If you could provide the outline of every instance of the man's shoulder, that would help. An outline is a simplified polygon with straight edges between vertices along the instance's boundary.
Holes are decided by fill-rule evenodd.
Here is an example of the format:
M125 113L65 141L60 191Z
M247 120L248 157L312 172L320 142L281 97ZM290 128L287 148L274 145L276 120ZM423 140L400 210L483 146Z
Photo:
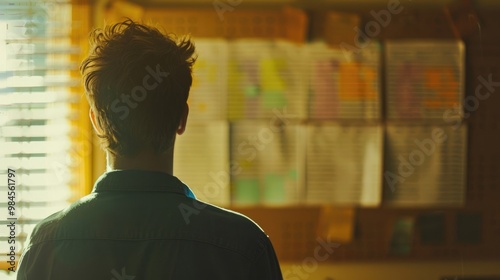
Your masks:
M67 218L69 212L74 212L75 208L79 208L82 203L94 196L90 194L85 196L74 202L65 208L58 211L48 216L37 223L34 228L29 237L29 244L30 246L46 241L54 240L55 239L60 238L61 230L60 230L64 223L68 223L79 222L72 219ZM71 225L63 228L72 229Z
M240 213L204 202L196 201L195 204L199 207L190 210L196 209L188 219L189 224L195 232L203 235L203 240L212 244L218 247L233 251L245 256L250 260L254 260L268 248L270 242L268 236L258 224L248 217Z
M225 229L229 229L234 234L239 234L255 238L256 237L267 237L262 228L253 220L241 213L218 206L208 203L196 200L190 205L184 205L185 209L180 209L186 223L188 224L192 222L202 225L210 224L212 226L218 226Z
M59 226L60 221L62 216L61 214L63 210L56 212L45 218L36 224L29 236L29 246L35 245L41 242L54 239L54 236Z

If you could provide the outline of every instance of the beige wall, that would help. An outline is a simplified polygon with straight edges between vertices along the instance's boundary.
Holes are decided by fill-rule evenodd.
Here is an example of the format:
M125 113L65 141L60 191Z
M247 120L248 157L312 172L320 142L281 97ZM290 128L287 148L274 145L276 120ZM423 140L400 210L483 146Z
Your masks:
M305 279L312 280L390 280L437 280L444 276L453 276L448 280L454 280L456 276L495 276L500 277L500 259L495 261L465 261L429 262L425 261L417 262L388 262L366 263L350 263L320 264L315 270L314 267L300 269L298 273L294 273L294 269L297 270L297 266L301 267L301 263L282 263L281 266L285 280L301 280Z

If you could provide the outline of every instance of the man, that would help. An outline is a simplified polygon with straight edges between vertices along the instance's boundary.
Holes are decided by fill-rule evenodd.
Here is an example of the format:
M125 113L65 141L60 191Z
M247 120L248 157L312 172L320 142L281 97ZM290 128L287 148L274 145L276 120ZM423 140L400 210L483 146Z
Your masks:
M85 88L90 106L90 117L95 131L101 139L107 154L108 171L97 180L91 193L65 209L46 218L33 230L20 262L17 280L69 279L73 280L106 279L124 280L175 279L226 279L231 280L254 279L282 279L280 268L268 236L253 222L245 216L198 201L188 187L173 175L173 153L176 136L184 132L189 111L187 100L192 80L191 72L195 47L189 39L177 40L163 34L156 29L128 20L91 33L91 52L81 65ZM198 209L195 216L189 209Z

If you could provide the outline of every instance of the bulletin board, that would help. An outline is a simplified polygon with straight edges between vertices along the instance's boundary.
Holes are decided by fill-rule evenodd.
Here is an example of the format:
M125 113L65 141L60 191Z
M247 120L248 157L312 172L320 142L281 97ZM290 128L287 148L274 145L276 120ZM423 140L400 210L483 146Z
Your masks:
M441 150L434 155L440 160L446 160L451 169L442 171L447 176L433 180L442 186L437 193L430 187L422 195L421 203L405 200L412 192L412 184L418 184L418 180L406 182L407 193L395 195L384 181L382 169L387 170L387 163L397 158L405 148L396 141L386 141L404 133L410 140L423 133L432 133L434 120L442 121L442 109L467 108L462 99L473 101L477 87L486 80L500 81L498 46L500 42L496 29L500 22L495 13L483 11L479 14L481 21L481 36L462 22L463 13L421 8L401 12L378 36L374 49L364 49L365 56L344 58L341 53L328 53L328 48L317 44L309 60L318 62L314 69L305 67L327 77L331 67L344 67L343 73L365 73L350 76L353 83L364 86L359 90L362 100L351 94L341 103L329 100L343 96L322 95L322 90L340 88L343 84L327 84L339 77L317 80L313 87L307 87L307 106L326 107L315 116L302 117L311 107L295 108L296 116L288 130L280 131L279 142L269 146L270 151L248 150L256 154L251 161L233 156L240 147L231 145L229 141L209 140L216 146L211 150L225 149L229 152L223 160L230 163L225 175L238 166L245 166L246 170L231 178L221 176L224 193L218 198L231 209L249 216L265 229L271 239L281 261L300 261L313 253L322 234L319 230L325 219L325 197L332 194L321 189L321 181L328 177L328 172L293 172L301 166L290 165L290 159L307 163L308 159L297 154L296 144L317 136L340 141L341 151L356 147L369 150L378 145L390 150L392 154L370 154L385 165L363 167L380 176L370 176L380 193L363 202L362 189L335 193L335 197L343 197L332 206L353 208L353 218L349 226L350 238L327 241L338 245L330 257L331 261L455 259L500 258L500 208L497 201L500 196L500 145L500 97L496 93L478 101L478 106L450 119L448 134L455 150ZM145 8L143 17L175 33L226 40L237 44L238 40L279 38L288 42L303 44L311 33L310 39L323 36L333 28L324 11L291 9L277 10L266 9L254 10L238 9L225 13L222 19L214 10ZM424 76L423 89L428 96L423 101L429 111L412 111L416 105L408 102L406 107L394 106L404 85L393 83L390 78L417 70L407 65L392 65L388 62L385 42L403 40L434 41L438 39L458 42L464 61L454 53L447 53L451 62L461 61L460 65L430 67ZM217 128L229 139L243 137L240 143L249 139L248 131L264 131L269 115L247 115L242 108L225 116L238 122ZM218 100L228 106L260 106L262 100L251 98L262 91L262 80L250 84L237 99ZM237 79L252 80L252 67L280 72L276 64L264 62L247 68ZM372 17L369 10L350 11L350 21L364 26ZM205 106L202 101L196 105L207 110L196 113L200 119L225 119L220 113ZM435 97L430 92L437 77L446 82L445 88L434 89L442 95ZM306 147L312 156L322 157L321 149L332 150L332 147ZM228 48L227 41L215 46L204 46L208 50L214 48L214 54L224 56L223 52L215 51ZM308 194L305 177L318 179L313 192ZM343 114L335 115L325 106L330 103L343 107ZM321 63L318 53L328 55L333 63ZM336 44L343 41L331 35L325 43ZM206 75L199 79L224 79L223 75ZM269 151L277 160L270 165L265 159ZM283 90L275 79L271 83L271 90ZM347 174L346 178L355 176L363 187L363 178L356 174ZM443 205L427 204L433 199L442 199ZM277 45L265 46L271 53ZM435 68L445 75L433 75ZM228 89L207 89L218 93ZM338 181L336 185L346 184L347 179ZM283 98L271 98L272 102L287 99ZM270 171L261 177L259 170ZM217 74L232 72L225 68ZM210 69L210 61L201 66ZM362 111L362 118L352 119ZM419 178L429 177L423 171ZM238 206L230 203L235 200L239 200ZM490 84L491 93L497 90ZM398 45L389 43L389 49Z

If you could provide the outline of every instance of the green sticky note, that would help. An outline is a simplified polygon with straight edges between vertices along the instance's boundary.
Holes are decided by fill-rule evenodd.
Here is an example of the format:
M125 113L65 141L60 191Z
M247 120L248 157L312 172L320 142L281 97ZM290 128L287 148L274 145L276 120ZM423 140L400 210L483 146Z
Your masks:
M269 174L265 176L265 183L264 200L267 202L281 202L285 201L285 177L280 175L274 174Z
M252 85L251 86L247 86L244 91L246 96L254 97L259 95L259 90L258 86Z
M269 109L286 107L285 106L287 105L287 101L285 97L282 93L283 92L271 91L264 91L262 94L262 104L265 108Z
M293 169L289 171L288 177L293 180L297 180L298 178L298 174L297 170Z
M241 178L236 180L235 185L235 195L234 199L236 203L241 203L246 204L251 203L251 204L259 202L259 183L257 179L251 178L244 178L246 179Z
M412 243L413 226L414 222L412 217L402 217L395 221L393 226L393 230L390 245L390 252L397 255L407 255L411 253Z

